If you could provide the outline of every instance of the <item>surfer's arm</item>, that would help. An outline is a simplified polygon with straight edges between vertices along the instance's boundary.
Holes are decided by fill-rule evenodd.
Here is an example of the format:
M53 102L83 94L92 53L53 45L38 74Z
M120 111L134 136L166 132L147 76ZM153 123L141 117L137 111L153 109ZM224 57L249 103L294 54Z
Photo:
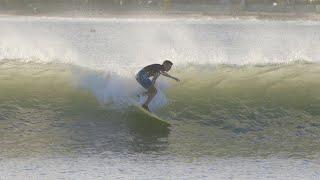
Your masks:
M160 74L157 74L153 77L151 86L154 86L155 83Z
M162 75L168 77L177 81L179 81L181 80L177 78L172 76L169 74L165 72L160 72Z

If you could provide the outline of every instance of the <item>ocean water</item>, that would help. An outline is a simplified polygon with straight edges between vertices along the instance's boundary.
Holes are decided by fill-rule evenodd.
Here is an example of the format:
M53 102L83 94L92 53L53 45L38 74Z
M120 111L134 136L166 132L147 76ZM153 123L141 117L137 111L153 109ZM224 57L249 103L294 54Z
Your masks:
M233 19L158 19L113 18L109 19L26 17L2 16L0 23L0 177L5 179L174 179L320 179L320 81L320 42L320 22L243 20ZM136 72L148 64L161 63L166 58L174 62L171 74L180 78L180 83L161 77L156 84L159 92L150 106L157 115L171 123L172 127L164 127L152 121L132 107L143 90L134 79Z

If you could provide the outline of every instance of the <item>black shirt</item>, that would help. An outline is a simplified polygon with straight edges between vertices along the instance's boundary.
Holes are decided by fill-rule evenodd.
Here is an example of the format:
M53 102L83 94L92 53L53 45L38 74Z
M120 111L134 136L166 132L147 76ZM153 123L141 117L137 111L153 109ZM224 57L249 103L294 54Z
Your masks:
M162 70L163 72L164 70L164 66L159 64L154 64L147 66L142 69L147 73L148 77L154 76L158 76Z

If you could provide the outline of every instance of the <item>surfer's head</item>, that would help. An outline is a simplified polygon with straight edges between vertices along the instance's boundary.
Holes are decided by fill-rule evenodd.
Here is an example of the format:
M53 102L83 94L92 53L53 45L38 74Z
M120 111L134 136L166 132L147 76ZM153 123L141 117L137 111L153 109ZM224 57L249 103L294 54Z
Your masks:
M162 65L164 66L164 70L167 71L169 71L171 68L173 64L171 61L167 60L165 60Z

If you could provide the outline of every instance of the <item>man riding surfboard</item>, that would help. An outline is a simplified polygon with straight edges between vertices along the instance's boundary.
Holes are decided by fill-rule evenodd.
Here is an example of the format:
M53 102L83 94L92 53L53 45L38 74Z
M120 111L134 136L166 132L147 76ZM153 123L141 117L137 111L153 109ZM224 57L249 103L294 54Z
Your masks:
M173 64L171 61L167 60L165 60L162 65L160 64L152 64L145 67L138 72L136 76L136 79L139 84L147 90L148 91L144 93L149 96L148 97L146 101L142 106L145 109L149 111L149 104L153 98L154 98L157 93L157 89L155 87L155 83L158 77L161 75L171 78L177 81L181 81L177 78L172 76L167 73L171 68ZM151 81L150 78L150 77L153 77Z

